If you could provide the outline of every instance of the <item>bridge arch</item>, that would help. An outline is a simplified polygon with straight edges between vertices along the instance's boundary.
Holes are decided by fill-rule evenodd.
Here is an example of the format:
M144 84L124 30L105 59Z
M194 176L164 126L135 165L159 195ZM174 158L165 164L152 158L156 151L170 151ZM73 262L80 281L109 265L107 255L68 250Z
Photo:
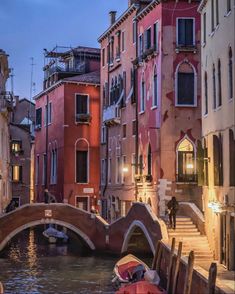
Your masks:
M129 227L126 233L125 234L123 243L121 251L121 253L123 253L127 251L128 245L133 233L134 232L136 228L140 228L142 231L147 240L151 250L154 256L155 250L155 248L153 242L147 229L144 224L141 221L137 220L136 220L132 222L132 223Z
M55 219L50 219L44 220L46 219L39 219L41 220L32 221L20 226L14 230L4 239L2 241L0 244L0 252L12 238L19 233L24 230L38 225L51 224L55 224L66 227L81 237L82 239L88 246L91 250L95 250L95 248L94 244L91 240L86 234L76 227L67 222Z

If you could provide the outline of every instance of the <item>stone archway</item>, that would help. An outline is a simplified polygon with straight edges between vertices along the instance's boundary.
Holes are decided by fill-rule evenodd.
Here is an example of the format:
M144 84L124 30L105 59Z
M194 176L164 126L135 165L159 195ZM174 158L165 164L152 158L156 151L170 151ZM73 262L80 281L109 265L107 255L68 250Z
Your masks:
M40 219L42 220L38 220L30 222L19 227L12 231L0 244L0 251L4 248L9 241L16 235L22 231L31 227L37 226L38 225L51 224L55 224L66 227L81 237L81 238L85 243L91 250L95 250L95 248L94 244L88 236L76 227L66 222L54 219L47 220L45 219Z
M133 234L136 228L142 229L141 230L146 239L151 250L154 256L155 250L154 245L149 233L145 226L141 221L137 220L135 220L135 222L134 220L125 234L123 243L122 247L121 252L122 253L126 252L128 248L128 245Z

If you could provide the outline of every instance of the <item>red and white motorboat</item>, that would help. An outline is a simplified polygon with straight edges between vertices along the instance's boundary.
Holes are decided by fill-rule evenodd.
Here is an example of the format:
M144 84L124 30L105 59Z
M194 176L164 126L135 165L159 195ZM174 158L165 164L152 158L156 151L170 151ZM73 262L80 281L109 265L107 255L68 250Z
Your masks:
M158 286L146 281L140 281L129 285L126 285L120 288L115 294L166 294L166 291L162 289Z

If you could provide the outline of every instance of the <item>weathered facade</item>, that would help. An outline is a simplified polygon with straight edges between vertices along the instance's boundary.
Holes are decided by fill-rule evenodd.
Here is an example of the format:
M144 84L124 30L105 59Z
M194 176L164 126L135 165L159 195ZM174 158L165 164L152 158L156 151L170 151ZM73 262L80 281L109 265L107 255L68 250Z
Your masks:
M136 126L136 99L134 83L135 79L135 75L132 62L136 57L136 23L134 19L140 10L144 8L149 1L129 1L127 10L116 20L116 11L110 11L110 27L102 34L98 40L101 45L101 86L102 108L101 145L101 189L103 216L109 220L113 220L120 216L124 216L130 207L131 203L136 200L135 192L135 182Z
M198 1L168 1L160 2L156 0L151 2L137 17L138 26L138 56L135 62L138 74L137 84L138 90L138 132L139 136L138 145L139 161L138 184L138 200L151 204L156 213L164 217L166 208L164 203L174 196L179 201L193 202L202 210L201 190L198 186L197 168L197 150L201 137L201 121L200 72L200 16L197 11Z
M202 42L202 128L204 155L204 176L203 197L205 216L206 231L210 245L214 253L214 257L231 270L235 270L235 214L234 210L235 198L235 65L234 61L235 47L235 38L234 34L235 18L234 1L217 1L210 0L201 2L199 10L201 14L202 26L202 32L201 36Z
M11 189L10 166L10 150L9 141L10 143L9 128L10 112L12 109L12 94L6 91L6 82L9 76L10 71L8 65L8 55L0 48L0 215L6 207L10 201L11 197Z
M18 96L15 96L14 106L13 109L10 126L10 136L11 142L10 149L12 176L12 199L16 202L16 207L33 201L33 194L32 175L34 172L31 162L33 159L31 155L34 142L33 128L35 123L35 104L31 102L25 98L20 100Z
M99 128L100 122L100 101L99 84L100 50L94 48L79 47L72 49L68 49L63 53L56 51L47 52L47 57L50 59L44 69L45 73L44 90L35 97L36 105L35 148L35 194L36 201L41 202L45 200L45 189L48 189L51 194L55 196L57 201L67 203L89 211L93 206L97 207L97 202L99 195L99 158L100 132Z

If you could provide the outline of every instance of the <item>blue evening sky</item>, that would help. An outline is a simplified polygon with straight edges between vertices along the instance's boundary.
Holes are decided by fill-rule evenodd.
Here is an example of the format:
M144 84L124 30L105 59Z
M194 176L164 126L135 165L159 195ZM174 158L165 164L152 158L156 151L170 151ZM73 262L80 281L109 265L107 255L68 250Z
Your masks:
M128 0L0 0L0 48L6 51L9 55L9 65L14 68L14 93L22 98L25 97L29 98L30 92L30 82L31 62L30 58L34 56L34 81L36 84L34 95L42 90L43 73L42 68L44 63L43 52L43 48L50 50L56 45L65 46L75 46L79 45L99 47L97 39L107 28L109 24L109 19L108 12L111 10L117 10L117 17L128 7ZM10 90L10 83L8 80L8 90Z

